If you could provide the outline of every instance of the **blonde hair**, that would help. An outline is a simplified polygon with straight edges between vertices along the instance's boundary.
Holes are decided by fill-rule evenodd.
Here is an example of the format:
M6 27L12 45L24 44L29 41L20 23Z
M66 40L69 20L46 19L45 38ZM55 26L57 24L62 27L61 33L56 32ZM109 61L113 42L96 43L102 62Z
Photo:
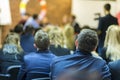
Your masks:
M52 43L57 47L59 44L62 48L64 43L63 40L63 35L61 30L59 29L61 28L55 27L51 29L48 34L49 34L50 42Z
M11 44L16 46L18 53L22 52L23 51L20 45L20 38L18 34L16 33L11 32L11 33L8 34L5 39L3 46L4 48L4 45L8 45Z
M67 48L71 50L75 49L74 48L74 39L75 41L74 36L74 30L72 26L71 27L69 23L68 25L66 25L63 32L64 38L64 42Z
M110 57L110 59L114 61L120 59L120 27L117 25L111 25L106 32L106 36L104 44L104 47L108 48L107 49L106 54L107 58Z

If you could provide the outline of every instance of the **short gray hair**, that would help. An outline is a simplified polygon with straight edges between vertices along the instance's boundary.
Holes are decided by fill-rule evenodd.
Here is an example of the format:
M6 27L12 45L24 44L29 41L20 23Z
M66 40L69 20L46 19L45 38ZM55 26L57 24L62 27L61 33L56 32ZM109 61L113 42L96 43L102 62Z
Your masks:
M49 46L50 42L49 38L47 33L41 30L40 30L36 32L35 37L34 36L36 46L40 49L38 50L47 50Z
M93 49L97 46L98 42L98 38L97 34L94 30L88 29L84 29L79 33L78 37L77 41L78 39L78 49L84 51L89 52L93 51Z

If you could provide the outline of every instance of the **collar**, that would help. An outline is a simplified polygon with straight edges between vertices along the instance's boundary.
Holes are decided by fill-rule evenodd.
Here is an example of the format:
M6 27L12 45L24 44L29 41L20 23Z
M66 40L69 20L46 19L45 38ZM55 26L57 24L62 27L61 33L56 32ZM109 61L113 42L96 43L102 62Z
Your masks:
M50 53L49 50L45 50L41 51L43 50L38 50L37 53Z
M107 14L105 15L107 16L111 16L111 14L109 13Z
M75 54L84 55L88 56L92 56L93 55L89 52L87 52L80 50L77 49L75 52Z

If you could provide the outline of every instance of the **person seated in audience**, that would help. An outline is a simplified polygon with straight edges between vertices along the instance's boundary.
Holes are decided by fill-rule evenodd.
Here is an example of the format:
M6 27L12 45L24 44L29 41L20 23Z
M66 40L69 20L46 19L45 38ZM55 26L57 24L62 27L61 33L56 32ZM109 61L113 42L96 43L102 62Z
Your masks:
M16 34L22 35L23 31L23 24L17 24L13 30L13 32L18 33Z
M23 64L18 75L18 80L21 80L25 79L25 80L28 78L24 76L30 73L40 73L44 75L45 74L49 76L50 70L50 65L53 59L57 57L49 51L48 48L50 44L50 40L49 39L48 34L41 30L38 31L37 31L34 38L35 40L34 46L37 48L37 52L32 52L26 55L25 55L23 60L24 60Z
M20 45L20 39L18 34L14 33L13 34L12 32L8 34L5 39L2 49L0 51L0 69L1 73L6 73L7 72L7 68L10 66L15 65L21 65L22 56L24 55L23 52L23 51Z
M25 30L23 34L21 36L20 42L23 49L25 53L34 52L38 51L37 50L34 46L34 34L33 36L35 29L32 27L34 26L28 25Z
M49 48L51 52L58 56L61 56L70 54L70 50L66 48L63 48L63 43L64 45L63 40L63 35L59 28L58 27L54 27L54 28L50 30L48 34L49 34L50 42L50 47Z
M64 41L64 47L69 49L70 50L75 50L74 39L75 41L74 32L73 26L72 28L69 24L67 25L66 25L63 31Z
M114 61L109 63L108 65L110 69L110 71L112 75L111 76L112 80L120 80L120 57L119 60Z
M51 76L52 80L58 80L64 76L65 74L63 73L67 73L68 70L68 73L77 72L79 73L80 71L81 74L77 74L80 76L82 73L83 80L85 80L84 77L85 78L88 76L83 74L85 73L86 74L90 74L91 72L91 74L95 72L99 75L96 76L101 76L99 77L103 79L101 80L111 80L111 74L110 74L108 66L107 66L105 61L96 57L92 56L91 52L95 50L97 46L98 42L98 37L96 32L92 30L88 29L83 29L79 34L77 39L75 43L76 45L76 49L77 49L73 55L69 55L60 57L55 59L52 64L51 67ZM82 79L78 79L81 80L82 80ZM89 80L91 79L86 79ZM74 78L73 80L75 80ZM99 80L98 78L97 80Z
M116 60L120 59L120 27L116 25L113 25L109 26L109 27L106 32L106 35L104 44L104 48L102 50L102 55L101 55L103 59L107 61L108 62L112 61L116 61Z
M79 34L81 29L80 26L76 21L76 16L72 14L71 16L70 14L70 20L69 18L70 25L74 28L74 32L75 34Z

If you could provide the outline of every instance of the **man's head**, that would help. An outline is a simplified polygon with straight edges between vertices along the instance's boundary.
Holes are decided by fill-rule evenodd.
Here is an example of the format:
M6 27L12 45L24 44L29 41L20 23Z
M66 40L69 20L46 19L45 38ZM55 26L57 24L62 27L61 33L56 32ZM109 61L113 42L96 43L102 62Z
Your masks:
M33 16L32 16L34 20L37 20L38 19L38 15L37 14L33 14Z
M77 39L76 42L76 46L79 50L87 52L91 52L91 51L95 50L98 43L98 37L96 32L90 29L83 29L79 34Z
M110 12L111 8L111 5L108 3L104 5L104 9L105 13L108 12Z
M34 38L35 40L35 45L38 49L43 51L48 49L50 43L49 39L48 34L41 30L37 31Z
M33 34L35 30L33 26L31 25L27 25L24 31L25 34Z
M70 20L69 18L70 23L74 22L76 18L76 16L74 15L70 15Z

